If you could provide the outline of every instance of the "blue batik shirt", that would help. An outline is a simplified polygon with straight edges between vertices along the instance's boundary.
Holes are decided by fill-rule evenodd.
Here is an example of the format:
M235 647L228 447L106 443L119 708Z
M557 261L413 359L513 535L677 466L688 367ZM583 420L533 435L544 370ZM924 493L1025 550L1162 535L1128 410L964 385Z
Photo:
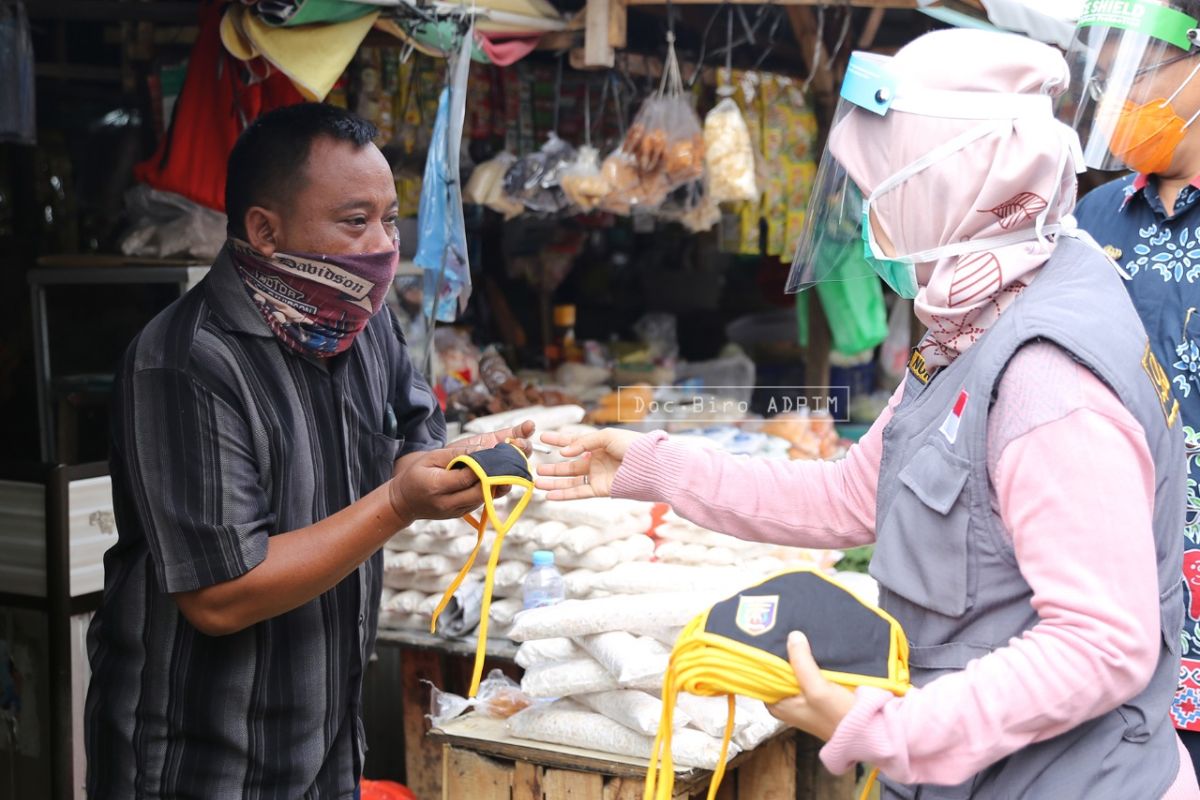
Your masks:
M1182 633L1181 682L1171 714L1179 729L1200 731L1200 177L1180 192L1172 215L1167 214L1155 181L1132 173L1097 188L1080 200L1075 213L1079 224L1132 276L1126 285L1148 333L1151 349L1166 371L1176 398L1185 435L1188 469L1188 503L1183 534L1185 538L1184 575L1188 590L1189 606Z

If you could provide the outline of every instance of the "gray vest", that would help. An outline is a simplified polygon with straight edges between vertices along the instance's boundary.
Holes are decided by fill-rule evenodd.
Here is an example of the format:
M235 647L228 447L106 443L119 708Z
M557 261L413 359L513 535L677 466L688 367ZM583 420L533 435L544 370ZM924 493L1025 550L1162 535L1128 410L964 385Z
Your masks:
M1000 647L1037 624L1030 588L1022 576L1001 521L991 508L987 467L987 415L1006 366L1021 347L1034 340L1050 341L1095 372L1118 396L1143 427L1155 465L1154 535L1158 560L1162 643L1158 665L1149 686L1130 702L1053 739L1024 748L958 786L904 786L885 779L883 797L916 800L953 800L993 798L1155 800L1171 786L1178 769L1176 735L1168 715L1179 671L1179 641L1184 609L1181 580L1186 471L1181 423L1167 420L1174 406L1169 384L1148 350L1147 337L1118 275L1099 253L1079 241L1064 237L1039 275L978 342L926 384L910 371L900 407L884 432L877 502L877 545L870 572L881 583L881 605L901 622L909 641L913 684L922 686Z

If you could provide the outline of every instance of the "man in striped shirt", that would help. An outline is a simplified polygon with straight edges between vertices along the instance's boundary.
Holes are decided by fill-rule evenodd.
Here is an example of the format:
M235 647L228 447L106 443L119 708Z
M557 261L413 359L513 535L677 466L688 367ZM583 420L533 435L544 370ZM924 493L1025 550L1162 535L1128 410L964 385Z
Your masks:
M411 364L401 332L389 311L379 312L396 266L396 195L390 167L373 143L375 127L338 108L308 103L263 115L243 133L229 158L226 195L230 239L203 283L154 319L130 345L119 372L114 401L111 467L120 541L106 554L104 598L88 635L93 676L86 705L89 798L354 798L365 754L361 709L362 674L374 644L381 585L381 545L394 533L419 518L454 518L480 505L480 487L470 470L444 470L461 448L444 447L445 423L430 388ZM471 442L477 447L532 434L532 423Z

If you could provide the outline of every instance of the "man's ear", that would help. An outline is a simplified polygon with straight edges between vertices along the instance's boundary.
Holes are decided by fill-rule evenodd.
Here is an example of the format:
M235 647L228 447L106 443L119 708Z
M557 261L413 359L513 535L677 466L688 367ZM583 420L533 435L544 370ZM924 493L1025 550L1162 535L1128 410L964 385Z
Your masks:
M253 206L246 212L245 223L247 242L257 251L268 257L272 257L279 248L279 240L281 228L281 220L279 215L275 212L260 206Z

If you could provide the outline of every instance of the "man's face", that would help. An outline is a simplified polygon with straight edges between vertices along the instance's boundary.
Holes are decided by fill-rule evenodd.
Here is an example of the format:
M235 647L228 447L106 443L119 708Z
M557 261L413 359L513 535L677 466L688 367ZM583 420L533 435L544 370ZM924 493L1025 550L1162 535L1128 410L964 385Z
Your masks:
M273 255L275 251L333 255L353 255L383 252L396 247L398 202L392 172L385 158L373 143L359 148L352 143L319 136L311 145L299 192L270 216L274 243L250 242L266 255Z
M1189 77L1197 64L1197 57L1186 57L1179 51L1172 49L1163 55L1156 68L1148 73L1136 77L1130 89L1130 99L1137 104L1164 100L1175 95L1171 104L1176 113L1186 118L1191 116L1200 104L1200 81L1193 77L1189 82ZM1176 96L1176 91L1186 83L1187 84Z
M1200 63L1200 55L1191 54L1174 47L1160 47L1142 55L1137 48L1119 47L1114 41L1102 51L1095 74L1095 85L1101 89L1098 114L1112 125L1121 119L1123 111L1137 110L1137 128L1120 135L1128 138L1125 144L1161 130L1175 115L1185 121L1190 120L1200 109L1200 76L1192 74ZM1170 167L1157 170L1160 175L1168 177L1193 177L1200 166L1200 125L1194 124L1187 128L1183 139L1174 150Z

